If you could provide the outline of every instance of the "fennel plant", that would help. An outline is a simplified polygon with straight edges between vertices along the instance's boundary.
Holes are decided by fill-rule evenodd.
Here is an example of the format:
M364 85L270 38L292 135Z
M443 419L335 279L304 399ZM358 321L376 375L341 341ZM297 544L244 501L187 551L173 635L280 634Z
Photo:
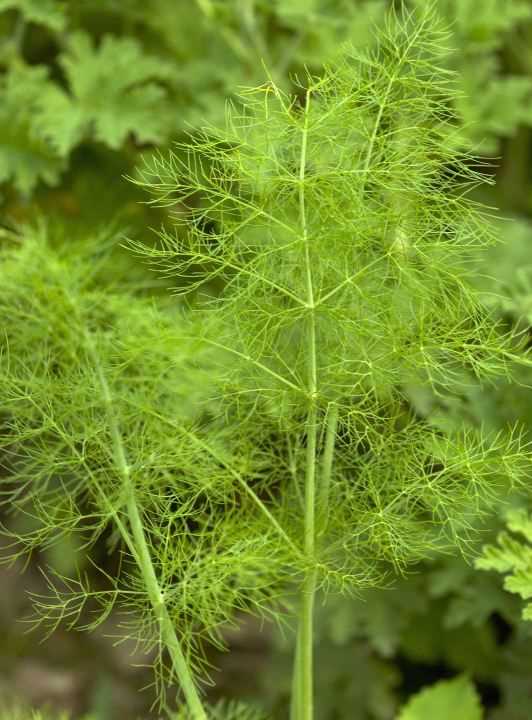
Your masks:
M165 707L165 686L179 685L192 720L209 717L196 680L208 670L203 651L204 640L223 646L223 628L239 610L284 619L290 614L295 587L298 623L291 712L293 720L313 719L314 606L318 592L349 592L380 583L390 567L399 570L436 552L466 550L481 521L526 474L531 460L517 428L492 436L473 426L450 432L416 416L410 402L411 388L421 384L441 397L452 393L457 373L467 371L475 382L510 374L511 363L519 357L520 341L485 311L470 282L473 253L492 240L484 210L467 197L470 189L485 179L457 152L449 103L454 98L453 74L440 68L447 37L430 11L389 17L371 53L349 50L319 78L306 77L293 97L270 82L243 95L240 109L228 108L226 128L208 128L169 154L148 160L139 182L153 192L153 203L170 206L175 227L161 230L159 245L129 244L175 280L176 292L190 299L177 308L144 298L124 279L113 281L103 270L110 261L105 238L92 238L82 247L57 246L43 229L28 230L1 251L0 307L3 317L1 392L5 402L2 416L3 500L24 523L12 526L13 554L52 543L64 533L80 532L88 548L103 533L122 554L121 571L105 590L92 590L84 578L51 580L53 599L35 599L43 620L77 624L87 605L101 607L90 628L118 605L138 619L127 632L157 651L160 700Z
M147 163L139 182L153 194L152 203L172 208L174 230L162 229L158 248L135 247L176 280L177 294L194 294L196 314L203 319L205 344L223 352L229 361L218 372L228 431L249 444L249 453L266 447L271 454L262 476L268 475L269 502L285 531L302 553L292 571L301 577L292 704L292 720L313 718L313 609L317 590L359 588L379 581L384 562L400 569L437 551L467 547L483 515L493 509L511 485L525 478L530 459L516 428L493 437L472 426L451 434L414 416L408 392L417 385L429 387L436 396L452 394L457 373L465 370L475 382L510 373L510 363L518 358L519 340L486 312L470 282L475 252L493 241L486 210L469 198L469 191L487 179L472 168L474 159L458 153L457 129L449 107L456 94L453 74L443 69L447 34L429 8L418 13L390 14L373 50L362 53L347 49L344 58L318 78L306 77L293 97L284 93L271 81L242 95L242 109L228 108L225 130L206 126L202 135Z

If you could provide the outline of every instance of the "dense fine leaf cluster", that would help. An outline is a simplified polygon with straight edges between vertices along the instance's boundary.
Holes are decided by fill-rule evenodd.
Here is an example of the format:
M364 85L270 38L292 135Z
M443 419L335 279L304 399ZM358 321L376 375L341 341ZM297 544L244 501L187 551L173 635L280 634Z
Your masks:
M409 409L408 383L424 385L444 397L460 370L484 380L508 371L508 361L516 354L516 342L487 314L471 284L468 262L472 249L491 242L487 223L463 191L481 179L452 150L447 99L453 92L451 75L433 65L441 59L443 36L420 23L396 29L391 21L377 51L362 55L352 52L320 79L307 78L300 95L292 99L270 83L244 97L245 111L229 110L226 131L208 127L201 137L148 164L141 180L154 195L154 202L174 207L175 232L162 231L160 247L144 250L153 263L178 278L178 292L196 291L206 323L205 340L234 359L222 371L229 424L237 432L264 437L265 427L285 440L284 458L286 492L297 495L308 446L308 405L316 408L317 458L325 452L327 419L338 412L332 480L329 489L329 534L318 562L326 568L337 550L343 558L337 572L356 573L348 564L365 556L390 558L399 563L418 558L447 537L466 539L471 518L494 502L504 477L520 477L519 437L484 438L472 427L447 437L417 420ZM201 298L203 285L222 284L220 296ZM272 463L272 486L284 480Z
M225 440L226 431L215 422L220 414L219 402L211 398L212 357L190 339L195 327L178 312L164 313L151 302L94 282L108 254L109 239L66 250L55 250L43 229L25 233L22 244L4 248L2 255L0 304L5 321L1 355L2 429L0 445L5 473L1 495L18 521L11 533L13 555L35 547L46 548L66 534L78 533L87 547L105 532L112 547L120 541L125 552L122 575L105 590L93 592L83 576L75 578L50 577L50 596L35 598L38 614L54 628L61 619L73 627L82 617L86 623L85 606L97 615L88 621L92 627L105 617L115 603L137 614L139 622L127 632L164 652L153 608L154 601L143 575L142 546L131 525L132 501L144 526L144 542L170 619L186 646L193 666L200 662L198 640L205 635L218 644L220 623L230 620L236 608L266 612L274 607L278 591L271 581L281 578L291 550L279 538L257 493L262 481L258 475L254 490L244 483L251 459L236 456Z

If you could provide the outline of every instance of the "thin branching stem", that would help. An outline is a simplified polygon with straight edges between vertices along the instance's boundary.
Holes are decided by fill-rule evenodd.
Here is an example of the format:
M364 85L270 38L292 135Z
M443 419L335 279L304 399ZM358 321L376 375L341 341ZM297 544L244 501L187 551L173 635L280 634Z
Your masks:
M338 405L334 402L329 409L327 417L325 441L321 465L321 472L318 499L319 525L319 532L324 532L326 529L328 514L328 506L330 487L332 475L334 454L338 424Z
M126 507L131 533L126 531L121 522L118 527L124 540L129 547L140 570L147 594L157 620L162 644L168 651L177 678L192 716L193 720L207 720L207 716L167 608L163 591L158 580L147 541L141 512L136 499L135 490L117 417L115 412L111 391L95 347L88 332L85 332L85 344L96 373L105 408L112 441L113 457L116 469L127 495Z
M299 394L306 392L304 390L293 383L285 377L276 372L261 362L246 354L226 345L213 340L210 338L204 338L205 342L208 344L233 354L238 357L254 365L279 382Z
M211 445L192 431L149 408L143 408L144 412L149 413L171 427L179 433L184 435L192 442L208 454L221 465L226 468L238 483L241 488L245 492L264 515L279 535L287 544L297 556L301 556L301 551L288 535L274 516L245 480L240 473L225 460L220 455Z

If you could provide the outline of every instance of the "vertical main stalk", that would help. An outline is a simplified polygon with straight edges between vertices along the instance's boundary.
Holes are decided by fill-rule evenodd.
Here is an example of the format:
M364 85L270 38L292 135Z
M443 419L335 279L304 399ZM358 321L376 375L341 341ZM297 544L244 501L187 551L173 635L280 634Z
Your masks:
M310 89L306 92L299 171L299 207L301 234L304 248L308 315L307 350L308 372L308 400L309 404L306 423L306 464L304 498L304 551L308 562L312 566L315 549L316 473L317 463L316 459L318 431L317 399L318 391L316 345L315 302L305 200L305 180L308 134L308 121L310 101ZM297 647L294 669L295 676L293 685L296 696L293 700L296 720L313 720L314 712L313 683L313 626L314 600L316 588L316 570L308 569L303 583L299 616Z
M318 389L316 321L316 304L312 270L312 261L307 220L305 192L305 177L307 157L308 125L311 89L306 92L299 170L299 209L301 236L303 242L306 280L307 334L306 338L308 369L307 389L308 393L308 408L305 428L306 444L304 500L304 553L309 564L302 586L292 688L291 720L314 720L314 701L313 684L314 668L313 625L317 575L315 559L317 528L317 507L320 513L319 520L320 528L326 523L328 499L338 419L338 408L334 403L329 409L321 473L320 492L317 493L318 455Z
M313 653L313 626L314 604L316 585L316 572L313 568L307 570L302 590L299 624L299 669L299 715L298 720L313 720L314 712L313 681L314 670ZM309 562L312 563L315 547L315 510L317 423L317 410L314 402L309 410L307 421L307 446L305 488L305 536L304 541L305 553Z

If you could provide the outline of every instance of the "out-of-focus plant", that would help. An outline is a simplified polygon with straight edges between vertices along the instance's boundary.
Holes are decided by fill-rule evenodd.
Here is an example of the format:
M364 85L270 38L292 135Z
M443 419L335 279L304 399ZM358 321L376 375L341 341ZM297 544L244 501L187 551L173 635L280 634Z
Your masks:
M444 720L456 714L462 720L482 720L483 714L479 697L471 683L464 676L448 681L442 681L433 686L422 690L409 701L401 711L397 720L425 720L429 718L433 720Z

